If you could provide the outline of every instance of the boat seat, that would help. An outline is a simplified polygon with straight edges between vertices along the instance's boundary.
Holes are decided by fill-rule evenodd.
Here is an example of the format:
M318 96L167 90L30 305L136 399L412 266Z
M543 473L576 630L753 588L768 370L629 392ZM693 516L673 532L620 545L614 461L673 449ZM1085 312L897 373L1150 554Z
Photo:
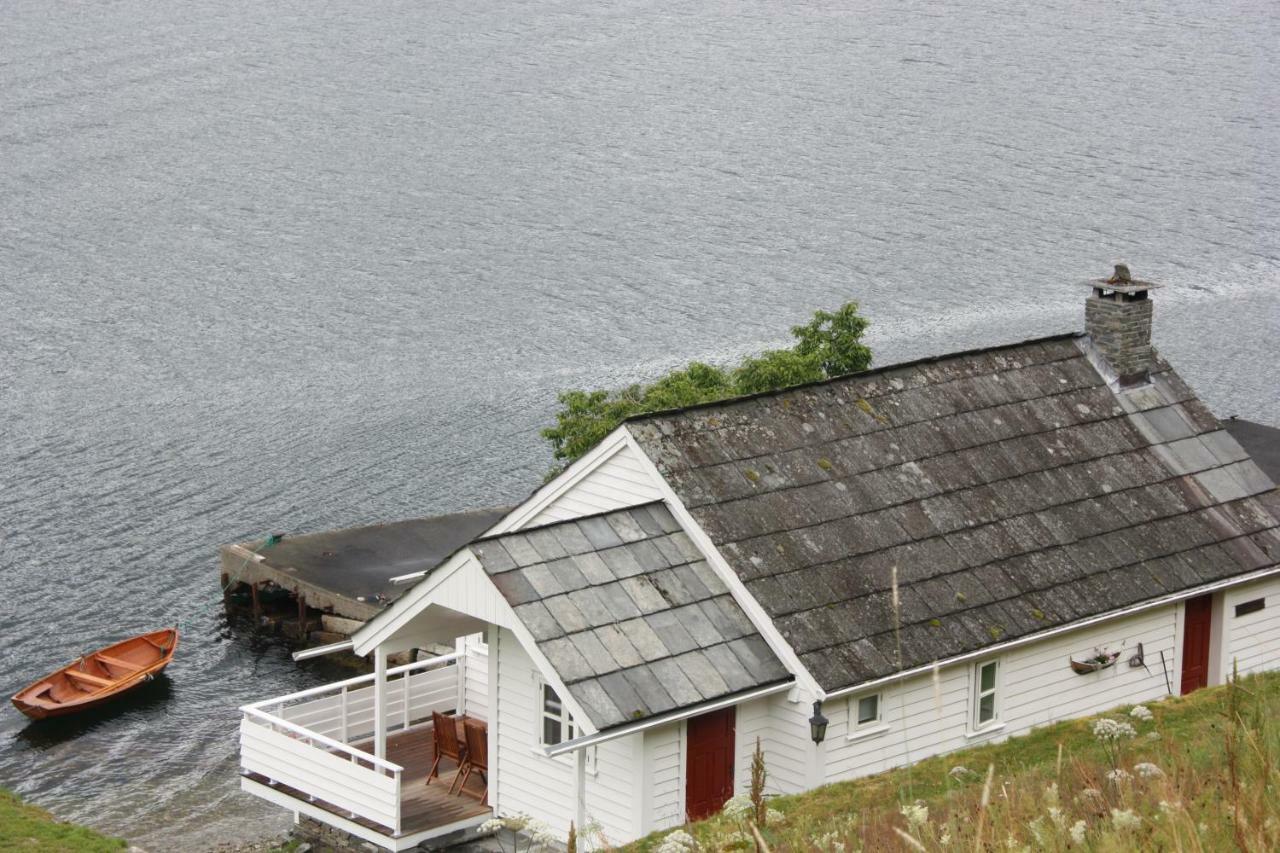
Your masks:
M83 681L101 687L113 686L117 681L99 677L72 669L65 671L66 675L76 680Z
M127 661L100 653L93 656L99 661L106 664L131 671L137 671L143 669L143 665Z

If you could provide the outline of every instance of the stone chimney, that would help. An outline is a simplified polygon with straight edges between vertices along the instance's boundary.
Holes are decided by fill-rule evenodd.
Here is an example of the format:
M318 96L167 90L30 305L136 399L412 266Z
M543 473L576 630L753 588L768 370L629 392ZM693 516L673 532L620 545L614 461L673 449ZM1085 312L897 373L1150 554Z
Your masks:
M1088 282L1093 291L1086 301L1086 331L1096 349L1114 371L1122 388L1147 383L1153 356L1151 344L1152 304L1147 293L1160 285L1132 279L1127 265L1116 264L1112 278Z

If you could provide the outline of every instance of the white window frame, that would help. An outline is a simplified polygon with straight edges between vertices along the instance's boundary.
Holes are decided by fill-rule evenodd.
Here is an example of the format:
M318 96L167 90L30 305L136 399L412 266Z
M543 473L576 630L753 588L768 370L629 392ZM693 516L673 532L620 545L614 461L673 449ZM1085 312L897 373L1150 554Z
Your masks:
M971 674L972 698L969 718L971 735L987 733L1003 728L1002 709L1003 687L1003 666L1000 658L991 658L975 663ZM988 695L992 697L993 716L987 720L981 720L981 701ZM989 690L982 690L982 673L989 666L995 666L993 685Z
M537 745L542 747L556 745L547 743L545 739L545 721L555 717L546 709L546 691L550 690L560 702L561 710L558 720L561 726L561 743L574 737L577 732L577 726L566 704L555 689L539 676L535 681L536 693L535 720ZM598 749L593 745L582 749L587 772L595 776L597 769L596 755ZM573 753L565 753L552 758L561 763L571 764L573 760ZM534 753L542 755L541 751L534 747Z
M847 739L852 740L860 739L887 732L890 727L884 722L885 696L884 691L875 691L852 696L848 699L847 710L848 714ZM876 702L876 718L864 722L860 722L860 706L863 700L874 698Z
M541 679L537 679L537 700L536 704L537 720L537 741L540 746L554 746L574 738L575 724L566 704L553 687ZM546 739L546 722L550 720L554 720L560 724L561 739L553 743L549 743ZM547 709L547 696L548 692L555 696L560 706L560 711L557 715Z

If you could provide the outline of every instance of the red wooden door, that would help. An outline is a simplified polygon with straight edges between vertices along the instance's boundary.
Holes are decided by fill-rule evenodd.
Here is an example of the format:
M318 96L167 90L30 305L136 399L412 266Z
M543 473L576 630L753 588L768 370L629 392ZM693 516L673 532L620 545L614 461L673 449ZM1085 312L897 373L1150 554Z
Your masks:
M698 820L717 813L732 795L734 770L735 708L729 707L691 718L687 722L686 811L688 820Z
M1208 676L1212 607L1212 595L1204 595L1185 601L1185 622L1181 685L1181 694L1185 695L1208 684Z

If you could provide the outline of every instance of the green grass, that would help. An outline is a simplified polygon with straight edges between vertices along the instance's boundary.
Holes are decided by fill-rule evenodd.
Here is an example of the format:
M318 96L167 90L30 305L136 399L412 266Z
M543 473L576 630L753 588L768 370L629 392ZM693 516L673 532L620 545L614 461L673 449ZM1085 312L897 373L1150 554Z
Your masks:
M45 811L25 803L17 795L0 788L0 851L37 851L44 853L101 853L126 849L127 843L121 839L106 837L84 827L58 821Z
M768 801L783 819L762 831L773 851L1034 851L1280 851L1280 672L1240 679L1232 686L1201 690L1187 697L1147 704L1154 717L1148 722L1129 716L1130 705L1099 716L1132 724L1136 737L1123 736L1110 749L1092 730L1096 717L1056 724L1007 741L924 760L910 767ZM754 849L747 824L723 813L685 828L703 850ZM647 836L629 847L635 852L657 850L670 831ZM1135 768L1145 763L1156 765L1161 775L1144 776ZM1117 781L1107 775L1118 768L1132 775Z

